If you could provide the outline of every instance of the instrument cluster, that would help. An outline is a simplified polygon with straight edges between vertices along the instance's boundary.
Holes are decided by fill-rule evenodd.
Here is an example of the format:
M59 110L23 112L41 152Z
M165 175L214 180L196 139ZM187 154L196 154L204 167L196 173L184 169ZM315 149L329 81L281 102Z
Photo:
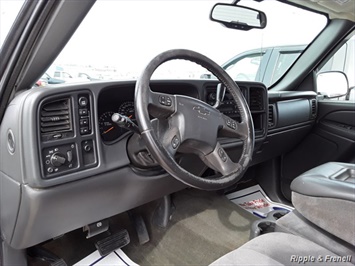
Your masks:
M98 101L98 107L99 129L101 138L105 144L112 144L128 134L127 130L118 126L117 124L113 123L111 118L114 113L118 113L127 117L133 122L137 124L136 122L134 102L135 81L130 82L126 82L113 86L107 87L100 93ZM189 81L175 81L151 81L150 85L150 89L155 92L160 92L174 95L175 94L184 95L196 98L200 98L197 87Z
M134 122L136 122L135 116L134 103L133 101L125 101L119 105L117 109L107 110L101 113L99 117L99 129L101 137L103 141L109 143L114 141L118 139L123 135L128 132L126 129L120 127L116 124L112 122L111 118L114 113L118 113L122 115L126 116L132 120Z

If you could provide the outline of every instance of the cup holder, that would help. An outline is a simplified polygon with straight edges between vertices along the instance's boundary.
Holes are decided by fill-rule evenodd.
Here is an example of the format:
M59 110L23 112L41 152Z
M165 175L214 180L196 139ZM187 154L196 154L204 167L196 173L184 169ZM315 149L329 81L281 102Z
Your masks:
M273 220L275 221L286 215L286 214L290 212L287 210L276 210L269 212L267 216L267 219Z
M276 225L276 221L280 218L287 214L290 211L284 210L275 210L268 213L267 218L266 218L253 222L250 233L250 239L252 239L260 235L268 233L275 232Z

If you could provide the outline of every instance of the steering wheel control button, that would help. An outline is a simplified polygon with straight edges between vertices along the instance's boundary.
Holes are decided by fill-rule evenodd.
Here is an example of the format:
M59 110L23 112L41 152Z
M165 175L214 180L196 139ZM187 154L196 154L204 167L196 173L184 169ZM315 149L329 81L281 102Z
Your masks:
M179 138L175 135L172 140L171 142L173 149L175 149L179 146L180 142Z
M218 150L218 154L220 158L221 158L223 162L226 162L227 161L227 157L226 154L222 148L219 148Z
M168 95L166 98L166 106L171 106L172 104L172 100Z
M82 107L86 107L88 104L88 99L85 97L80 97L79 100L79 105Z
M165 96L159 96L159 103L163 105L166 105L166 100Z
M159 96L159 103L162 105L166 106L170 106L172 105L172 101L171 97L167 96Z
M237 127L237 125L235 121L231 119L226 119L226 125L230 128L235 130Z

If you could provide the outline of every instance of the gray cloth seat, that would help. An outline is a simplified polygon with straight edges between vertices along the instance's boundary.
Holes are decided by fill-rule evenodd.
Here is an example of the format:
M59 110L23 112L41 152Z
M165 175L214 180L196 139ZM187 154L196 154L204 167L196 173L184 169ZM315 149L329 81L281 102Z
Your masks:
M212 263L211 265L299 265L304 264L304 260L308 260L307 264L324 265L333 265L337 264L342 265L354 265L348 261L340 262L334 262L334 260L350 260L350 257L343 257L339 256L319 245L302 237L287 233L278 232L274 232L257 237L235 250L225 255Z
M303 264L322 265L354 265L351 250L355 250L355 178L355 165L331 162L317 167L296 178L291 185L293 203L296 209L296 214L301 214L306 223L292 222L295 216L291 213L280 219L284 221L283 226L287 232L277 232L269 233L256 237L239 248L227 254L215 261L210 265L299 265ZM314 236L298 234L302 232L314 232ZM315 241L320 239L326 239L328 244ZM338 247L334 248L328 243L337 243ZM323 229L325 233L320 233Z
M351 164L335 162L330 162L314 168L297 177L291 184L292 196L292 202L296 210L308 220L331 234L345 241L355 247L355 164Z

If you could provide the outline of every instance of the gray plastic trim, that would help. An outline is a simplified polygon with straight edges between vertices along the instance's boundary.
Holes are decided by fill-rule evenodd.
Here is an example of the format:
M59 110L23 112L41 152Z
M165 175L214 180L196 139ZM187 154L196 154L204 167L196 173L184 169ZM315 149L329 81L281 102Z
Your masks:
M90 178L65 184L59 186L43 189L36 189L26 185L22 185L22 193L21 200L17 222L15 227L8 226L5 232L7 240L11 239L10 245L17 249L21 249L26 248L84 226L91 223L104 219L125 211L179 190L183 189L186 186L181 183L167 174L156 177L139 176L133 172L130 168L126 167L119 170L107 173Z
M21 196L21 184L15 181L2 172L0 172L1 187L0 196L0 218L1 230L2 236L1 234L2 239L8 243L11 239L12 235L12 231L16 224L17 217L20 204Z
M291 184L291 190L300 194L309 196L320 197L326 197L339 199L353 201L355 202L355 164L351 164L334 162L331 162L321 165L310 170L296 178Z

